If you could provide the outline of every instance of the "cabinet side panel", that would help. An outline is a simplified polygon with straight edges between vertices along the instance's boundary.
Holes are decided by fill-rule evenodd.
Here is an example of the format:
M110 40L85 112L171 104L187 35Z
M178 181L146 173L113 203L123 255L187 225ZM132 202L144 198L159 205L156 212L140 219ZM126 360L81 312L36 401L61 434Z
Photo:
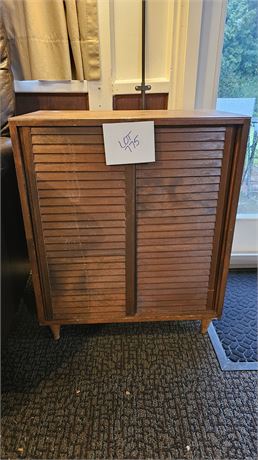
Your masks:
M31 209L29 201L28 183L25 172L24 157L24 146L21 141L23 128L17 128L15 124L10 120L9 125L12 142L16 172L22 209L23 218L28 250L32 271L32 276L36 300L38 316L40 322L45 322L45 317L44 306L42 294L42 288L40 278L37 256L35 245L34 235L32 222Z
M220 263L218 269L215 298L215 307L219 316L222 312L227 278L229 268L231 251L233 239L236 217L243 170L246 152L247 143L250 124L250 120L245 120L244 124L238 126L237 131L231 151L231 156L232 158L229 175L229 183L227 193L227 201L225 207L225 214L224 223L222 227L222 237L220 257Z
M225 221L226 211L228 203L228 198L230 178L231 168L233 156L233 152L236 133L236 127L227 127L225 135L225 145L222 166L220 185L218 199L218 203L214 236L209 284L209 290L207 302L207 307L216 311L216 304L215 299L218 280L218 275L221 264L221 252L224 234Z
M38 200L37 186L36 177L33 164L33 157L31 137L31 132L30 128L24 127L21 132L21 141L22 145L26 179L27 181L27 186L29 201L30 212L32 223L33 235L34 243L36 251L37 263L39 273L44 310L44 316L46 320L52 320L53 318L52 306L49 281L47 261L44 245L42 230L40 207Z

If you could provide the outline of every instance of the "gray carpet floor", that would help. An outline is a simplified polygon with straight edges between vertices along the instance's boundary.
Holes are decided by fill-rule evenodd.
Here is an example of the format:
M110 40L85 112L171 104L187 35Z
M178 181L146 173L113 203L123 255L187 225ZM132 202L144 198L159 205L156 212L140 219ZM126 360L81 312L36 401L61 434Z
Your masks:
M219 459L252 460L257 458L255 402L256 381L254 372L222 372L207 334L203 337L199 332L199 322L175 322L116 325L73 326L63 327L61 340L55 344L47 328L39 327L30 309L23 305L17 318L17 325L10 335L7 349L3 350L2 379L2 458L53 459L190 459L198 460Z

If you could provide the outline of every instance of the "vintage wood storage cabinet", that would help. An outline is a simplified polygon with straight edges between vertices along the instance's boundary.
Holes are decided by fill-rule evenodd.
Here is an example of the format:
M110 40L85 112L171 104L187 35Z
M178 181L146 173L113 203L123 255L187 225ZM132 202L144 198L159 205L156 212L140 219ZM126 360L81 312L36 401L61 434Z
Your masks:
M210 319L220 316L222 308L249 125L249 118L216 112L127 111L109 112L46 112L42 111L12 118L10 124L17 173L40 324L49 325L56 339L59 335L61 324L76 323L122 322L183 319L202 319L202 331L206 332ZM102 128L103 122L141 121L155 120L156 163L120 166L106 166L105 161Z

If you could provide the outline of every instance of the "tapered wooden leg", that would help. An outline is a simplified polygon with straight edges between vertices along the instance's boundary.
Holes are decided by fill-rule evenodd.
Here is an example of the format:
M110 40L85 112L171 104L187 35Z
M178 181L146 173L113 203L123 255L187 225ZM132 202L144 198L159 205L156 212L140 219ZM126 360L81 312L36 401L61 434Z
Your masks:
M57 324L52 324L54 325L50 325L50 327L54 340L59 340L60 336L60 328L61 326Z
M209 319L203 319L201 322L201 333L204 334L206 333L210 324L211 320Z

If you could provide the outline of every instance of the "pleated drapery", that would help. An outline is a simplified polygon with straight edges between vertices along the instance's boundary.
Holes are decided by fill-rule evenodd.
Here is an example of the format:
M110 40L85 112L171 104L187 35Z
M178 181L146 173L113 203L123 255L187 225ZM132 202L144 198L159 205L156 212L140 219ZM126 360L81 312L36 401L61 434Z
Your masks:
M2 0L2 12L9 42L13 69L15 80L98 80L100 76L99 42L98 27L97 0Z

